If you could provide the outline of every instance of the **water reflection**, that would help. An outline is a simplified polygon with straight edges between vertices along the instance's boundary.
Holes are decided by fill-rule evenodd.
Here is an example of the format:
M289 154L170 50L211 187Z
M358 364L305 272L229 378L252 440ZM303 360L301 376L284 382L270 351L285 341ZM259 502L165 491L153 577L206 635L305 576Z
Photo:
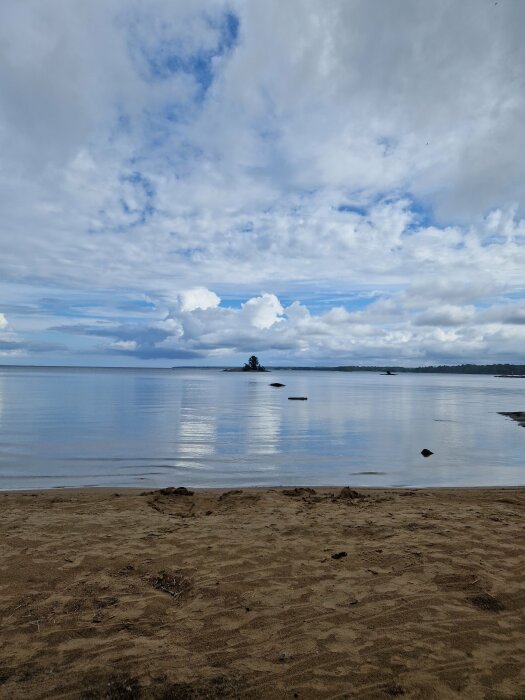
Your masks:
M244 450L247 455L269 455L276 454L279 450L279 442L281 418L281 402L274 400L274 395L268 390L267 381L261 381L253 380L248 383L247 402L249 407L244 424ZM266 469L276 468L274 464L270 459Z
M217 441L217 416L218 406L214 396L210 401L209 391L210 387L208 382L190 381L183 383L181 403L177 429L177 438L174 446L176 454L183 458L197 459L214 454Z
M0 368L0 488L82 485L167 485L222 486L259 484L450 485L524 484L525 429L496 414L500 411L523 410L524 380L499 380L492 377L449 375L402 375L388 377L366 373L284 372L269 375L251 375L193 370L56 370ZM421 458L420 451L425 446L435 453L428 461ZM288 402L290 395L309 396L306 402ZM270 381L282 381L287 386L279 390L268 386Z

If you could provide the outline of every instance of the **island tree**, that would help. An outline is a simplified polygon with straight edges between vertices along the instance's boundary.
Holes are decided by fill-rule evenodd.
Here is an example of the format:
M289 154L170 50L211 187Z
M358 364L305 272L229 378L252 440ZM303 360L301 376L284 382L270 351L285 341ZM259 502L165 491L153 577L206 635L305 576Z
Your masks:
M267 370L259 363L258 358L254 355L252 355L244 366L242 371L258 371L263 372Z

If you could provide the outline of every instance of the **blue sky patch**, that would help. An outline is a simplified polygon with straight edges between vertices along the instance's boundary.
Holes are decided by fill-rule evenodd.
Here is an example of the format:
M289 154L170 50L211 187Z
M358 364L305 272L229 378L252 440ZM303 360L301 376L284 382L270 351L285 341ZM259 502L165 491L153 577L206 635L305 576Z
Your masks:
M362 217L366 216L368 212L368 208L363 206L354 205L346 204L342 204L337 207L337 211L344 213L353 213L357 214Z
M162 81L181 73L192 77L199 88L200 98L204 97L211 85L214 79L213 59L224 55L233 49L238 39L240 22L235 14L228 12L223 15L219 21L208 17L206 21L212 29L217 31L217 42L215 47L211 49L203 49L190 54L185 53L181 44L175 41L171 42L164 41L160 42L152 49L143 44L139 48L140 57L150 79Z

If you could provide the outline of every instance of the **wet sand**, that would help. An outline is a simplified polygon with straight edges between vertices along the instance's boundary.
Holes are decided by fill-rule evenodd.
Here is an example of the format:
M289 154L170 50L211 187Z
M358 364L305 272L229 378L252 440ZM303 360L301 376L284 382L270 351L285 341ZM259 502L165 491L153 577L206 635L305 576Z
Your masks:
M203 698L482 698L497 700L525 698L525 489L359 490L359 495L339 489L287 490L200 491L193 493L90 490L0 494L1 559L0 564L0 698L151 698L165 700Z

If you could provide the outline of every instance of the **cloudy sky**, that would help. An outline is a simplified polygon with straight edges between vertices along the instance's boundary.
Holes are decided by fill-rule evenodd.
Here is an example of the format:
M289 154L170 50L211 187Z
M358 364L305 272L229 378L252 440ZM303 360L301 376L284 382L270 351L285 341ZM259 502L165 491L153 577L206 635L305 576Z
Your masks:
M525 361L525 4L519 0L252 0L5 0L0 5L0 363L174 366L236 364L254 352L267 364L406 364Z

